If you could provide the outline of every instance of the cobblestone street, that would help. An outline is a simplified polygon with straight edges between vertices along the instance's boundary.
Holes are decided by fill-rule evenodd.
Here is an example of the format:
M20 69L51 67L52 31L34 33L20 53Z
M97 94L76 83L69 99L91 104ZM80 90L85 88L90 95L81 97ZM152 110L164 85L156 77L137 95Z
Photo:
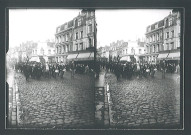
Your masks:
M46 79L42 78L39 80L29 79L29 82L26 82L24 77L22 74L18 73L15 75L19 93L20 95L21 108L23 112L21 116L22 124L19 126L22 127L37 128L35 127L44 128L91 128L94 124L94 82L93 77L86 75L82 75L76 74L75 79L71 79L70 73L66 72L63 79L57 78Z
M180 89L179 76L171 74L170 75L166 75L166 79L161 79L162 77L160 72L156 73L155 78L134 78L130 80L120 79L118 82L114 74L108 72L106 76L106 80L108 83L111 96L111 100L112 102L110 106L111 110L110 115L111 119L110 124L111 128L169 128L178 128L180 123Z

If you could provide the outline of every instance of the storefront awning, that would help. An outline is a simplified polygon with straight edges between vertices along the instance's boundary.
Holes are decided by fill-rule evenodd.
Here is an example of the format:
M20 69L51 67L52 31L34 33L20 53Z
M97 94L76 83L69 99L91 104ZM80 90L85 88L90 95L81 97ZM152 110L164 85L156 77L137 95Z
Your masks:
M87 53L79 53L79 55L77 57L76 61L81 61L94 60L94 52L91 52Z
M169 53L168 57L166 58L171 59L180 59L180 52L175 52L177 53Z
M78 54L69 54L67 58L69 60L75 59L76 58Z
M40 58L38 57L33 57L28 61L33 62L31 61L40 62Z
M79 59L88 58L90 55L90 53L80 53L77 58Z
M94 58L94 52L92 52L89 57L90 58Z
M130 56L124 56L119 60L122 61L131 61L130 58Z
M166 59L168 55L168 53L163 53L165 54L159 54L157 58L158 59Z

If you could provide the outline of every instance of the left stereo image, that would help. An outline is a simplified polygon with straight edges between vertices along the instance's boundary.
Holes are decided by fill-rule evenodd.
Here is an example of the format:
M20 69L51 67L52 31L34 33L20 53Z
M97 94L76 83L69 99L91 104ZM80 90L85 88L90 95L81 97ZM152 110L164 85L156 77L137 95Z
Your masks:
M29 129L33 128L37 129L41 128L54 129L89 129L94 127L94 116L95 112L94 97L94 82L95 74L94 57L96 45L96 32L95 9L7 9L7 20L6 27L8 30L8 43L6 46L7 51L6 56L6 93L8 101L6 104L6 128L20 128Z

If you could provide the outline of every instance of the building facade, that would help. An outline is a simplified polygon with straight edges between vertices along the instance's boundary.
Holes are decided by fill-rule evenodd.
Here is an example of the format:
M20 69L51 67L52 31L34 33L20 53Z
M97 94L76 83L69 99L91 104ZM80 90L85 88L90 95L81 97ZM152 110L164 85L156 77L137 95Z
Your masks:
M20 44L20 45L13 48L10 48L10 51L8 51L9 57L10 58L14 61L18 63L19 62L27 62L32 56L32 51L37 45L38 44L32 41L27 41Z
M180 59L180 25L181 27L180 20L180 13L176 11L172 11L169 15L162 20L153 24L148 26L146 30L146 45L145 47L146 51L145 58L147 62L156 63L158 63L163 60L174 61L176 64Z
M32 60L39 62L46 63L44 62L53 63L55 62L55 46L54 48L55 43L51 42L38 42L36 47L32 50L32 59L31 57L30 61L34 61Z
M61 62L61 61L66 63L66 59L68 55L68 52L72 50L73 50L73 42L72 38L74 23L73 21L70 21L66 23L58 27L57 26L55 37L55 50L56 50L55 54L56 62Z
M175 12L170 13L167 17L164 18L165 23L164 30L164 53L168 54L166 58L166 59L168 62L178 64L180 59L180 35L181 27L180 29L181 23L180 14L181 13L173 11ZM158 59L160 57L159 55Z
M98 60L101 61L109 61L109 51L110 47L108 46L104 46L106 47L102 47L98 48L97 53L98 56L97 57Z
M130 41L126 42L122 40L118 40L117 42L113 42L109 45L111 46L107 46L99 48L100 56L103 57L105 57L104 56L108 58L108 61L111 61L116 62L120 60L120 59L124 59L125 60L134 62L143 61L143 57L145 53L145 48L144 46L145 44L146 43L139 40L135 41ZM127 58L129 59L126 59Z
M160 20L162 21L159 21L153 24L148 26L146 30L146 44L145 48L146 52L145 57L145 61L155 63L157 62L157 57L159 53L160 52L164 51L164 36L163 32L164 28L164 20Z
M120 58L124 58L125 57L129 59L129 61L136 62L141 62L143 61L142 56L143 55L145 54L144 42L142 42L139 40L135 41L128 41L128 45L124 46L122 49L121 53Z
M118 40L117 42L112 42L110 45L109 53L110 59L110 60L115 61L113 62L119 61L120 58L122 54L123 50L123 48L128 46L128 42L126 42L122 40Z
M86 9L82 10L80 14L76 17L70 21L65 23L62 25L57 27L55 37L56 42L55 46L56 50L56 56L55 54L56 60L56 62L63 62L65 63L72 60L76 61L87 60L92 60L94 59L95 39L96 33L95 11L93 10L84 10Z

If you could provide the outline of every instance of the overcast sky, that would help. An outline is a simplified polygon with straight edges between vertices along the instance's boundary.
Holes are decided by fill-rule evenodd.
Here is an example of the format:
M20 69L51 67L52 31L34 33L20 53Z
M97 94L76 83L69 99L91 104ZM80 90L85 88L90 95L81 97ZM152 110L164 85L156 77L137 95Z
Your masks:
M152 10L154 9L147 10L149 9L141 10L142 9L136 10L131 9L128 9L124 10L96 10L96 20L98 25L97 26L97 38L98 48L101 46L109 45L112 41L122 40L126 41L131 40L136 40L137 38L141 38L141 39L145 37L146 28L147 26L152 24L163 19L172 11L171 9L167 10L162 9Z
M78 15L81 9L41 9L10 9L9 12L9 43L10 47L19 46L22 42L31 41L31 40L36 41L46 41L47 39L54 40L55 36L54 35L56 31L56 27L72 19ZM98 47L108 45L113 41L122 40L126 41L131 40L135 40L136 38L140 38L145 37L146 27L151 24L161 20L169 14L171 10L160 10L162 9L154 10L137 10L127 9L125 10L96 10L96 14L97 28L98 30L97 35Z
M48 39L54 39L55 37L54 35L56 31L56 27L66 22L71 20L78 15L81 10L75 9L66 9L62 10L56 9L13 9L9 10L9 43L10 47L19 46L22 42L31 41L31 40L36 41L45 41Z

